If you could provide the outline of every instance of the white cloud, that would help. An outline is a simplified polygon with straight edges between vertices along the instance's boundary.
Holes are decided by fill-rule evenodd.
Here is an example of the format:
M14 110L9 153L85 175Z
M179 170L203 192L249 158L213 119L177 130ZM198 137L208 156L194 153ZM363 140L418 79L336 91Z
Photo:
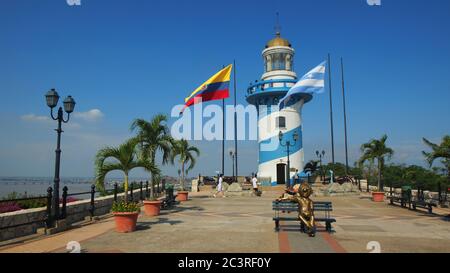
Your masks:
M33 123L37 123L46 124L50 125L55 123L56 125L56 121L54 121L48 116L43 116L32 114L25 114L27 115L23 115L20 117L22 121ZM66 124L64 124L64 127L68 128L77 129L81 128L81 126L79 123L75 122L70 122Z
M91 109L91 110L84 112L74 112L73 116L76 118L91 122L94 122L99 120L103 118L104 114L98 109Z
M104 114L98 109L91 109L91 110L84 112L74 112L72 115L74 118L76 120L88 122L95 122L101 120L104 116ZM54 121L48 116L44 116L33 114L28 114L20 116L21 120L26 122L37 123L43 123L50 124ZM79 123L75 122L69 122L66 126L70 128L80 128L81 126ZM67 118L67 115L65 114L65 118Z
M40 116L33 114L29 114L21 116L21 119L25 121L32 122L49 122L52 120L47 116Z

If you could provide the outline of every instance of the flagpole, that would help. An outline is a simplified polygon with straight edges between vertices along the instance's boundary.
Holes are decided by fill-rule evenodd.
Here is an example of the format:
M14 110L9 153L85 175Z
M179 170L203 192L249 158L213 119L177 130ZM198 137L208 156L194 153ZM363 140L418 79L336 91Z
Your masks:
M334 144L334 136L333 121L333 117L332 98L332 91L331 68L331 61L330 54L328 54L328 58L329 76L329 93L330 111L330 117L331 135L331 142L332 158L332 162L334 165L335 161Z
M348 175L348 170L349 166L348 161L348 151L347 132L347 124L346 105L345 92L344 73L344 68L343 59L341 56L341 67L342 89L343 103L344 123L344 131L345 143L345 147L346 167L346 175Z
M225 99L222 99L222 112L223 112L222 116L223 116L222 125L223 129L222 127L223 134L222 139L222 175L224 175L224 170L225 150Z
M235 150L235 176L236 174L235 182L238 182L238 158L237 139L237 117L236 108L237 104L236 85L236 65L235 60L233 60L233 64L234 70L233 69L234 87L234 128Z

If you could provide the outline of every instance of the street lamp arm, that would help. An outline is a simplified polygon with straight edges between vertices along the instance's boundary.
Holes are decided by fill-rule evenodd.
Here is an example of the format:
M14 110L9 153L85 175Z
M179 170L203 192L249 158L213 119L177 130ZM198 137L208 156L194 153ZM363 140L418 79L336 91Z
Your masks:
M50 112L51 114L51 118L56 121L57 119L58 121L58 116L56 117L54 117L53 113L53 109L52 107Z
M62 122L67 123L69 122L70 118L70 113L67 114L67 119L66 121L62 115Z

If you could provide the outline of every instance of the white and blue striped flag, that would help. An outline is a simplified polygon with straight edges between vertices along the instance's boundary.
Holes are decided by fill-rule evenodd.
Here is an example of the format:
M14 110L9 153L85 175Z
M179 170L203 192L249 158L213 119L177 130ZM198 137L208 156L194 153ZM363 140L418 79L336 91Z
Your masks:
M293 95L301 93L308 93L313 94L311 93L319 94L325 92L325 84L326 60L319 65L310 71L301 78L288 92L285 97L280 100L279 107L280 110L283 109L292 97Z

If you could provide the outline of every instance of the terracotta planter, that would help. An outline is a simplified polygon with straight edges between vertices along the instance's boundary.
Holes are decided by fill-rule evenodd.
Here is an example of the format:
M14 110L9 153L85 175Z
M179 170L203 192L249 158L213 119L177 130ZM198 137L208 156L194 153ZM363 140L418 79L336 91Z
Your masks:
M156 216L160 214L161 205L162 201L156 200L154 201L144 201L144 210L146 215L149 216Z
M124 233L131 232L135 231L136 227L137 220L138 218L139 212L114 212L113 214L115 218L116 230L117 232Z
M383 192L372 192L372 197L374 202L384 202L384 197L385 193Z
M177 195L176 200L181 202L183 201L187 201L188 199L188 193L190 192L186 191L178 191Z

